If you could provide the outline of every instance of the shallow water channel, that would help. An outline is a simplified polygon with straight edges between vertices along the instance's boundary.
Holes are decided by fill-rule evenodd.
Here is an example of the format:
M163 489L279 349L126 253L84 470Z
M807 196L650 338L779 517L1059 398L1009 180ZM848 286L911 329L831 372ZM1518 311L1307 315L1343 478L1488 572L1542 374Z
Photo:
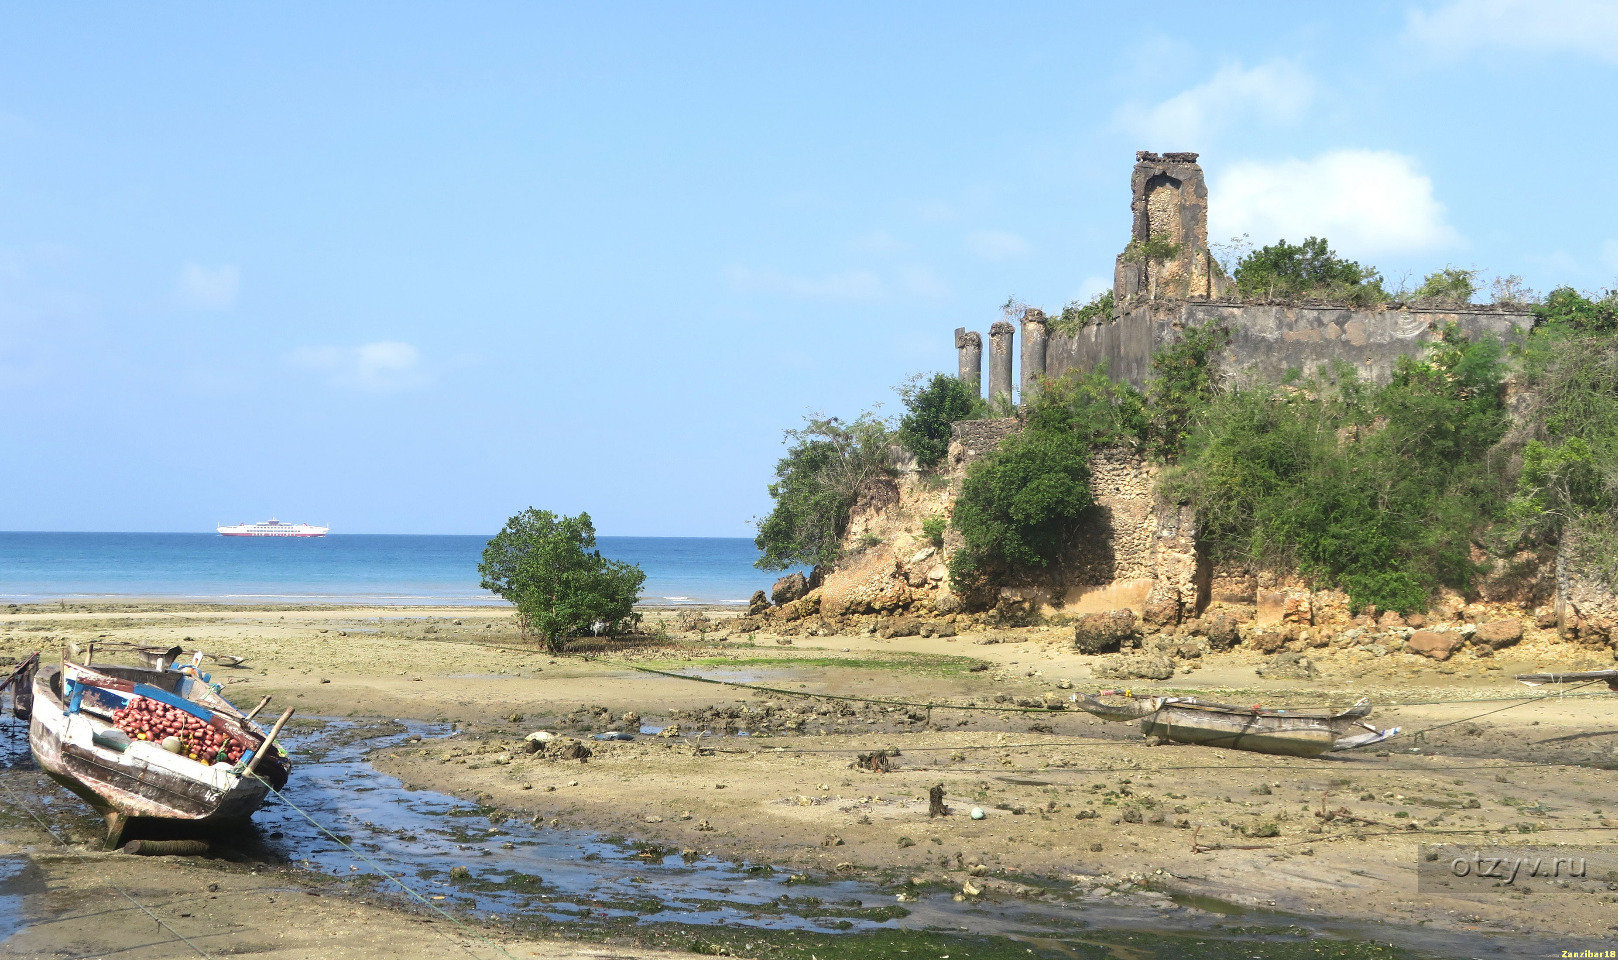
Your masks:
M368 752L416 737L452 736L448 727L399 721L380 725L332 720L288 738L296 765L283 802L274 799L255 816L255 829L233 840L248 857L283 861L338 878L378 896L403 897L394 877L434 906L464 917L533 929L536 933L638 937L671 946L716 946L761 938L784 947L786 937L808 936L823 944L828 935L849 948L838 956L888 956L896 944L923 944L960 956L1118 957L1126 960L1171 955L1245 958L1443 956L1543 956L1544 945L1519 940L1335 923L1144 891L1112 897L1074 895L1061 883L1027 897L955 900L953 891L910 890L861 881L807 878L762 865L695 856L586 831L535 825L445 794L408 788L368 763ZM0 914L6 904L6 878L23 868L6 864L0 871ZM79 801L61 791L49 805L59 815Z

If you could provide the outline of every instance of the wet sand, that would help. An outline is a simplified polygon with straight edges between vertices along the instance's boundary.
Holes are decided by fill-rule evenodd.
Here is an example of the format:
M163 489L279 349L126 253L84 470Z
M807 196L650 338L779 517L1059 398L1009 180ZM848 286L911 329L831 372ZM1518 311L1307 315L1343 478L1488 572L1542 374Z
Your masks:
M456 736L390 748L373 761L410 784L454 794L541 824L599 830L693 852L966 897L1032 897L1053 886L1090 901L1147 893L1209 896L1235 904L1431 931L1500 932L1508 942L1590 950L1612 941L1618 884L1525 885L1468 897L1418 894L1414 878L1421 843L1524 842L1592 847L1618 840L1618 696L1549 699L1390 741L1386 749L1308 760L1142 742L1135 726L1027 706L1066 698L1064 681L1088 690L1095 660L1067 650L1067 630L1034 628L952 638L778 637L767 634L682 634L667 610L668 640L607 653L552 658L520 642L501 609L229 610L163 606L130 612L27 609L0 616L0 660L70 641L169 643L248 658L242 668L214 670L234 702L250 704L265 694L307 716L400 718L455 723ZM108 926L102 913L135 908L112 902L96 871L144 893L142 902L204 931L228 921L227 942L278 956L373 956L408 936L417 956L435 956L437 927L350 893L309 896L299 870L98 854L67 855L13 811L0 827L0 855L27 853L43 888L24 897L37 922L2 943L0 952L177 956L157 925ZM1514 671L1602 666L1600 653L1534 637L1490 659L1436 663L1400 653L1373 660L1323 652L1316 679L1283 682L1254 674L1260 659L1241 652L1205 657L1197 671L1157 685L1245 703L1294 705L1374 699L1373 723L1416 731L1506 706L1490 699L1534 694L1509 679ZM583 738L593 754L586 763L525 752L523 736L538 729ZM613 743L588 739L596 731L675 724L683 735ZM730 679L785 691L770 693L669 678L637 667ZM858 754L897 748L889 774L851 767ZM522 939L523 956L582 956L574 946ZM951 814L928 818L927 791L942 784ZM231 882L228 910L205 898L218 873ZM81 815L66 824L75 843L91 840L95 825ZM855 695L919 706L862 703L814 695ZM144 947L132 931L158 931Z

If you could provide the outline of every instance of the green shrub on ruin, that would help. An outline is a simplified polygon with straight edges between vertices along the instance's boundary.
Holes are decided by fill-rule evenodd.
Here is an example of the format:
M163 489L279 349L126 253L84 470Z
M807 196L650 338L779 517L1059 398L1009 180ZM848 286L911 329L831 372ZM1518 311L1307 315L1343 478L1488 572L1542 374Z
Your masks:
M1516 419L1508 443L1522 463L1507 516L1519 546L1568 542L1582 564L1618 584L1618 325L1609 325L1607 310L1614 296L1589 298L1563 287L1546 298L1547 316L1523 349L1522 364L1527 404Z
M756 546L762 553L755 566L770 570L832 564L838 559L851 512L862 491L871 483L889 481L893 472L888 449L894 437L887 423L867 412L849 423L835 418L807 418L803 429L785 431L788 454L776 463L776 481L767 489L775 504L769 516L757 520Z
M1088 324L1110 321L1116 304L1112 290L1108 289L1085 302L1075 301L1069 302L1059 314L1047 321L1051 333L1063 335L1072 335Z
M1299 573L1320 585L1347 590L1356 610L1368 606L1403 611L1419 610L1440 585L1466 590L1481 571L1472 558L1472 545L1503 512L1507 496L1503 464L1491 455L1508 422L1501 400L1502 350L1497 341L1469 342L1451 328L1421 361L1404 360L1387 386L1366 385L1348 370L1298 386L1258 386L1217 397L1187 436L1181 463L1165 479L1164 492L1197 508L1200 532L1216 560Z
M1296 246L1284 240L1249 252L1238 261L1233 276L1239 294L1245 297L1289 300L1306 299L1330 300L1361 306L1369 306L1389 299L1377 269L1337 256L1324 238L1310 237Z
M1088 463L1092 449L1102 446L1138 446L1145 427L1144 398L1128 384L1113 381L1102 370L1047 380L1023 407L1024 429L969 467L954 508L952 523L962 536L963 546L952 555L949 565L952 587L962 594L975 592L1013 567L1045 567L1059 561L1073 531L1092 504Z
M1411 296L1411 300L1447 305L1463 305L1469 303L1477 290L1477 271L1446 266L1442 269L1426 276L1423 283Z
M1541 332L1554 336L1564 336L1569 333L1594 334L1618 331L1618 290L1609 290L1598 296L1586 295L1570 287L1560 287L1551 291L1534 309L1537 322L1550 328Z
M605 559L597 550L594 526L587 512L571 517L531 508L509 519L501 532L487 543L479 567L481 586L515 605L521 635L539 638L549 652L561 652L568 638L587 632L615 632L635 622L633 609L646 575L637 565Z
M988 405L980 396L978 384L939 373L923 384L919 376L911 379L898 389L907 412L900 420L898 439L902 448L913 456L923 469L932 469L947 455L953 423L963 420L983 418L988 412Z
M1144 436L1151 451L1158 459L1171 461L1179 456L1182 446L1198 415L1206 409L1223 388L1213 356L1230 342L1230 334L1227 328L1211 322L1200 326L1186 328L1174 343L1154 353L1151 361L1153 377L1148 386Z

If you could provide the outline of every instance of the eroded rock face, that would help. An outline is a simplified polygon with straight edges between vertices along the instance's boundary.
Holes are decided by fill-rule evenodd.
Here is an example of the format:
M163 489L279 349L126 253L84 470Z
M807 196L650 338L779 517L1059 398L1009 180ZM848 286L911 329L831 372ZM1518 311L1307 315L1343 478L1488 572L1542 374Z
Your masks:
M1510 646L1521 640L1523 635L1523 626L1520 620L1507 619L1480 624L1473 635L1473 642L1480 644L1485 644L1496 650Z
M1093 654L1117 651L1123 646L1132 644L1137 634L1136 620L1132 611L1126 609L1087 615L1079 619L1075 626L1075 648L1079 653Z
M1257 620L1261 625L1310 625L1314 621L1309 592L1294 590L1259 591L1257 598Z
M1442 632L1421 630L1413 633L1406 642L1407 651L1441 661L1449 659L1453 652L1461 647L1465 639L1464 635L1458 632L1450 631Z
M774 604L778 606L793 602L804 596L810 590L806 579L801 572L795 572L776 581L770 594Z
M770 606L770 601L763 590L757 590L752 596L749 602L748 612L748 616L758 616L766 612Z

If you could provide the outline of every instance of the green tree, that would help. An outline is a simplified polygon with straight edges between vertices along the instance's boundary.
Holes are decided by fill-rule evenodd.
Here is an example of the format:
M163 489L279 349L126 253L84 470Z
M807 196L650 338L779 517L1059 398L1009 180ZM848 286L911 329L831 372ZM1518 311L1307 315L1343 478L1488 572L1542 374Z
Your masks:
M776 481L767 488L775 504L770 515L757 521L756 547L763 553L755 566L772 571L799 565L829 565L839 558L852 507L870 483L890 480L893 471L888 450L894 436L887 423L868 413L847 424L835 418L807 418L804 429L785 431L788 453L775 466Z
M957 421L980 418L987 414L987 405L980 395L978 385L939 373L923 386L918 376L900 387L899 391L907 412L900 420L898 440L902 448L916 458L918 464L925 469L932 469L947 453L953 424Z
M595 530L587 512L571 518L531 508L509 519L503 529L487 544L478 568L482 587L515 604L521 635L538 637L550 653L561 653L567 639L602 623L613 632L634 620L633 608L646 575L637 565L605 559L596 548Z
M1324 238L1310 237L1296 246L1283 240L1250 252L1238 260L1233 277L1239 293L1244 296L1288 299L1311 298L1340 300L1361 306L1387 300L1380 273L1374 268L1339 257Z

